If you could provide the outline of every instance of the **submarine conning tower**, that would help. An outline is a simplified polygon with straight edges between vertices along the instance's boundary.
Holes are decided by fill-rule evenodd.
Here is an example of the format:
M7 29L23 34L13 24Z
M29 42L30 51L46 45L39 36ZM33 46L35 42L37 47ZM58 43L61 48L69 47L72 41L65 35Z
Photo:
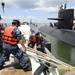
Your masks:
M58 14L58 18L62 18L59 20L58 19L57 28L60 29L72 29L73 25L74 15L74 9L61 9L63 10L59 10Z

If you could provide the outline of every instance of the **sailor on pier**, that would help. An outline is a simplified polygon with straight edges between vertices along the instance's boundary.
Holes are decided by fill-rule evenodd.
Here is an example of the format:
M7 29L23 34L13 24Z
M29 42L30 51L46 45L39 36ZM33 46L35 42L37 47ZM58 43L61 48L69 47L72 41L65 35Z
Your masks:
M4 64L6 60L8 55L13 54L18 60L21 66L24 71L30 71L31 69L31 64L29 60L28 61L28 57L26 53L23 53L26 52L26 48L23 41L22 42L22 37L21 32L18 28L20 25L20 21L18 20L13 20L12 25L5 28L4 34L2 38L3 42L3 52L0 58L0 71L2 69ZM24 52L21 50L20 49L17 44L20 43L24 49Z

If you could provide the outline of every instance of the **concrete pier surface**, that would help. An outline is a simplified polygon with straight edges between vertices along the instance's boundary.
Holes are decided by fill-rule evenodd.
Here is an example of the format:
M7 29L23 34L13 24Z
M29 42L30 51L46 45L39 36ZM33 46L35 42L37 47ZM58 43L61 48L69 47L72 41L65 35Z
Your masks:
M32 75L31 71L28 71L26 72L21 69L18 69L11 68L7 69L4 69L0 71L0 75Z
M9 61L6 61L3 69L1 70L0 71L0 75L32 75L32 71L25 71L22 69L20 69L14 68L15 64L18 65L15 63L18 63L17 59L12 55L10 55Z

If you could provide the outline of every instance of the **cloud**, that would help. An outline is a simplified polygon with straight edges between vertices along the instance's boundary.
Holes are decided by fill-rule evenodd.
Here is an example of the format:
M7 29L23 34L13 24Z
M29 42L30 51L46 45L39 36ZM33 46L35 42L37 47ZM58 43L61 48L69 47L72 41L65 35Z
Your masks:
M35 8L31 10L35 10L47 12L52 12L50 13L57 12L58 11L58 7L56 7L56 9L53 7L47 7L49 8L43 7L38 8L40 7L36 8Z
M32 10L44 11L49 12L54 12L58 10L57 7L61 5L62 4L63 4L67 1L68 2L75 1L75 0L61 0L63 1L59 0L2 0L4 1L0 0L0 3L4 2L5 3L5 7L8 8L17 7L18 8Z
M39 19L33 16L29 16L26 18L30 19L34 19L38 20Z
M24 19L28 20L32 19L36 21L46 22L44 21L47 20L47 16L48 17L53 17L51 16L55 17L54 13L55 15L58 11L58 7L60 7L60 5L65 3L67 1L67 4L71 2L75 3L75 0L4 0L0 0L0 4L3 2L5 3L5 11L6 9L5 15L6 17L4 17L4 21L7 17L10 18L10 20L14 19L15 18L19 18L22 22ZM74 3L73 5L70 6L70 7L75 9ZM3 14L1 7L2 9L1 5L0 7L1 11L0 13ZM38 15L39 13L40 15L41 16ZM46 19L44 19L45 17ZM18 9L15 9L16 8ZM44 12L46 13L43 13ZM51 15L52 14L54 15ZM7 20L6 21L7 23ZM9 23L9 20L8 21Z

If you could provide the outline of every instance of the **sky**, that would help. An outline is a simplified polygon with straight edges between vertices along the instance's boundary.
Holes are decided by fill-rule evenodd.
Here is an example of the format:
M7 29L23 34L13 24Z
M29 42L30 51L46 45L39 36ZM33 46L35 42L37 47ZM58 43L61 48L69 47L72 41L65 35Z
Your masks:
M51 22L46 18L57 18L58 16L58 12L57 14L58 10L58 9L62 3L64 5L66 2L67 4L67 8L74 8L75 10L75 0L0 0L0 15L2 16L2 22L7 23L11 23L13 19L19 19L22 23L24 21L28 21L28 23L31 19L33 21L31 22L38 23L46 23ZM1 6L2 3L6 4L4 6L4 12L3 14L2 4Z

